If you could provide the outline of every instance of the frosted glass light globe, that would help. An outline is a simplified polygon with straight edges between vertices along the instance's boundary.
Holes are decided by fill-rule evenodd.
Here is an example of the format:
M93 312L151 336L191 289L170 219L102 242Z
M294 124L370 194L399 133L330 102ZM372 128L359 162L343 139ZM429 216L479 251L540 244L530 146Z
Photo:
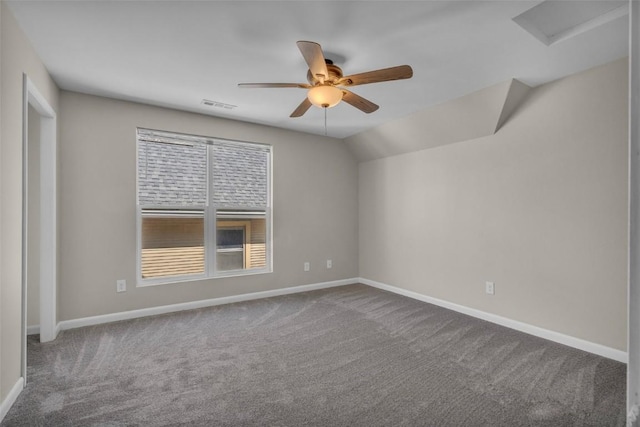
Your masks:
M309 89L307 96L309 100L313 105L323 108L330 108L338 104L342 99L343 95L342 91L338 88L333 86L327 85L319 85Z

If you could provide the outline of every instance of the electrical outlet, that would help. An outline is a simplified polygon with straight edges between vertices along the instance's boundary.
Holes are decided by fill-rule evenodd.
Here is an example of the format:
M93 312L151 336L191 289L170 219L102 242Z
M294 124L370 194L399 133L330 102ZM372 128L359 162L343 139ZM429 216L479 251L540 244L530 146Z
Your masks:
M116 291L119 292L126 292L126 280L122 279L116 281Z
M486 282L485 283L485 290L486 294L493 295L495 294L495 286L494 282L490 282L488 281Z
M310 271L310 264L309 262L305 262L304 265L304 271L306 272Z
M331 269L332 267L332 260L330 259L328 259L326 263L326 265L327 269Z

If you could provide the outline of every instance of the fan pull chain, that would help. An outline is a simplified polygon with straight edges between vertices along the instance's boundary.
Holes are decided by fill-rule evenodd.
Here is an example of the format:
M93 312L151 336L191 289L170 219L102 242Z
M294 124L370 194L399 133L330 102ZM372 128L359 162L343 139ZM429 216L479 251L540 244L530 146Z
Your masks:
M324 135L327 136L327 107L323 108L324 112Z

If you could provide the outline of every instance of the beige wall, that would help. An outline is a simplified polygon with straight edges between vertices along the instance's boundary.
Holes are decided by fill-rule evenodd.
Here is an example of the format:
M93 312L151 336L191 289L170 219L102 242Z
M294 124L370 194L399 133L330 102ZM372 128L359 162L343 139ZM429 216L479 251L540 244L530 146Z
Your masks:
M0 2L1 14L0 40L1 86L1 104L2 126L0 132L0 192L1 196L0 217L0 377L0 401L3 401L20 376L21 356L21 332L22 310L21 287L22 215L22 167L23 73L27 74L52 107L57 111L58 95L58 88L51 79L42 63L18 26L12 14L4 2Z
M40 114L30 105L28 111L28 187L27 192L28 200L27 251L27 326L39 326L40 280L40 270L39 266L40 258L40 247L39 243L40 237L40 175L39 171L40 165Z
M359 167L359 248L360 276L622 350L626 347L627 208L627 60L621 60L533 89L522 105L495 135L363 163ZM495 281L495 296L485 295L485 281ZM423 124L416 120L406 134L414 134Z
M63 91L61 97L60 190L60 319L64 320L156 306L356 277L358 273L357 244L357 163L342 141L257 125ZM273 144L273 273L256 275L136 288L136 126L142 127ZM116 293L116 279L127 279L127 293ZM311 272L303 272L304 261L310 261ZM326 258L333 259L333 269L326 269Z

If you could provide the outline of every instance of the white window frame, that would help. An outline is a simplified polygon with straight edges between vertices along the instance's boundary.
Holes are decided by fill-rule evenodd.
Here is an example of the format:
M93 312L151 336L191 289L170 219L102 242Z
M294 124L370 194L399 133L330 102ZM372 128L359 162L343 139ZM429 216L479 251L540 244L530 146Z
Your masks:
M203 280L272 273L273 269L272 214L272 168L273 146L269 144L232 140L148 129L149 128L137 128L147 131L163 134L203 139L207 145L207 196L206 205L203 209L204 221L204 273L148 278L142 278L142 214L143 208L138 199L139 188L138 165L139 161L138 136L136 132L136 263L137 287L143 287ZM245 146L250 145L266 148L267 152L267 196L266 207L241 207L221 204L217 205L211 202L211 198L213 179L213 151L210 147L217 143ZM265 225L265 244L266 256L265 267L261 268L220 271L216 270L217 235L216 230L216 214L217 210L252 211L264 211ZM179 206L154 206L146 205L143 209L155 209L198 210L199 208Z

